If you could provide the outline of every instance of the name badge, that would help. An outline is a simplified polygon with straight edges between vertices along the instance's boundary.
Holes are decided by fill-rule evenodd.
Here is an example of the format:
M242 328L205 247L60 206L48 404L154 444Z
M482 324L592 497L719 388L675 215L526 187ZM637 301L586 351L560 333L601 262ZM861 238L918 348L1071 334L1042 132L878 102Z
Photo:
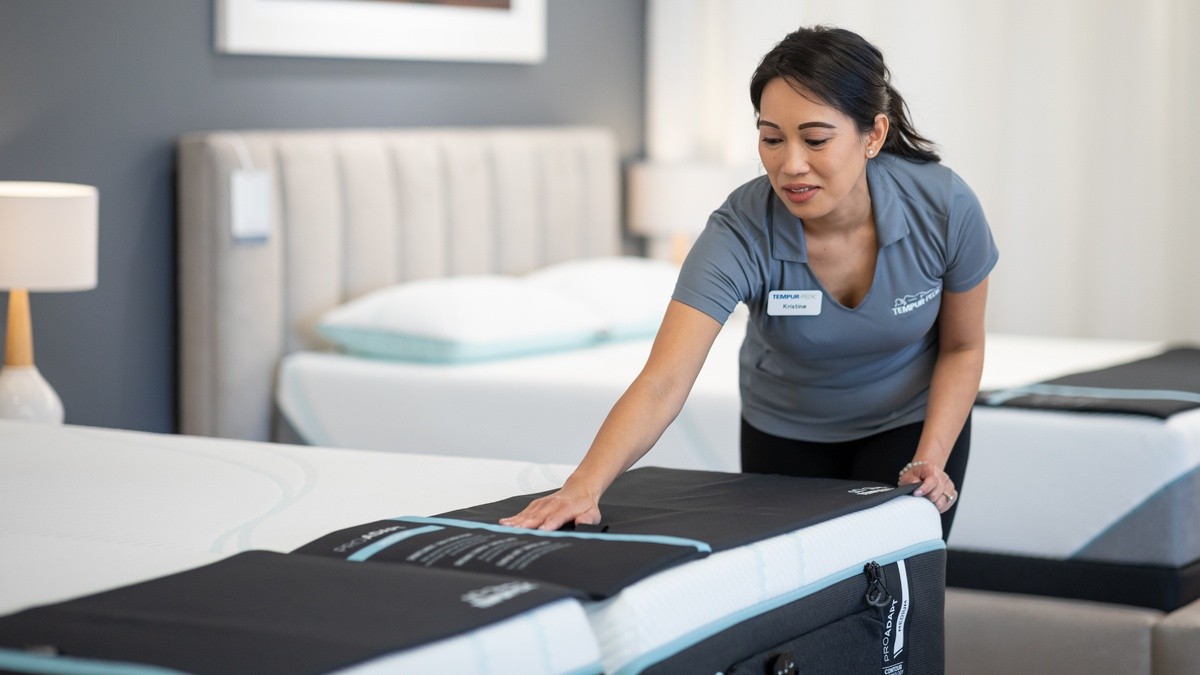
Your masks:
M820 290L779 290L769 292L767 308L767 313L772 316L813 316L820 315L823 295Z

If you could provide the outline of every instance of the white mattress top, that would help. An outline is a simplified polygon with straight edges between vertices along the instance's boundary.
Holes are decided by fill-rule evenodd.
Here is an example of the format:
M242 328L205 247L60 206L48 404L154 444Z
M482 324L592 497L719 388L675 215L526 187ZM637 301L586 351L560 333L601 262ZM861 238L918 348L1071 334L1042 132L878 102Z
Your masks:
M0 421L0 612L11 612L26 606L60 600L192 567L247 549L289 551L325 533L364 522L403 515L427 515L559 486L572 467L511 461L365 452L121 431L74 426L53 427L24 422Z

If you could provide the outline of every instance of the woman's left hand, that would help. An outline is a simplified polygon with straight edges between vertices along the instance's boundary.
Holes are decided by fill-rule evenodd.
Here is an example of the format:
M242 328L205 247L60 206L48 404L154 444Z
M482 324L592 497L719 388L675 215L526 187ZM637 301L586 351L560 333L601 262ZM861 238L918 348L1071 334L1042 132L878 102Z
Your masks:
M957 499L957 493L954 483L942 469L931 463L915 462L900 474L898 484L902 486L917 483L922 484L913 492L914 496L927 498L933 503L940 513L944 513L951 508Z

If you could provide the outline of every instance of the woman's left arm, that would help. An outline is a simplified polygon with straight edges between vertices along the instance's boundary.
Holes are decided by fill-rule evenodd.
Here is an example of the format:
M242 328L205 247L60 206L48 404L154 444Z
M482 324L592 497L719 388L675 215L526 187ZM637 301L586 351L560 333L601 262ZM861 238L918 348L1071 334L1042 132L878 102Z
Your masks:
M950 454L976 399L983 366L985 337L984 318L988 283L986 279L965 293L944 293L939 314L939 350L932 377L924 427L912 462L899 479L899 484L923 483L914 494L928 497L942 513L948 510L957 496L956 487L944 471Z

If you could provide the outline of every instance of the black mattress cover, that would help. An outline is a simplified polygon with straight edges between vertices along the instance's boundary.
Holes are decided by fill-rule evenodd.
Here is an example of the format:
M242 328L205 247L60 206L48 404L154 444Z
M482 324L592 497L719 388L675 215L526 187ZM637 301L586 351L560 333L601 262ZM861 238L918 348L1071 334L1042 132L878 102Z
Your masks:
M1072 374L1027 386L980 392L976 404L997 407L1008 407L1083 412L1100 412L1144 415L1164 419L1172 415L1200 407L1200 348L1181 344L1157 355L1110 367Z
M614 481L600 501L604 527L611 533L665 535L707 542L714 552L741 546L875 506L913 492L919 485L898 486L862 481L642 467L625 472ZM491 503L444 513L442 517L490 523L519 512L534 498L552 493L548 491L514 497Z
M15 650L6 656L0 649L0 672L25 672L7 660L23 654L124 664L143 664L195 673L229 673L284 674L323 673L490 625L546 604L575 596L573 591L548 584L517 583L505 577L404 566L350 564L328 558L251 550L195 569L64 602L34 608L0 618L0 648ZM46 659L44 666L70 672L71 663Z

